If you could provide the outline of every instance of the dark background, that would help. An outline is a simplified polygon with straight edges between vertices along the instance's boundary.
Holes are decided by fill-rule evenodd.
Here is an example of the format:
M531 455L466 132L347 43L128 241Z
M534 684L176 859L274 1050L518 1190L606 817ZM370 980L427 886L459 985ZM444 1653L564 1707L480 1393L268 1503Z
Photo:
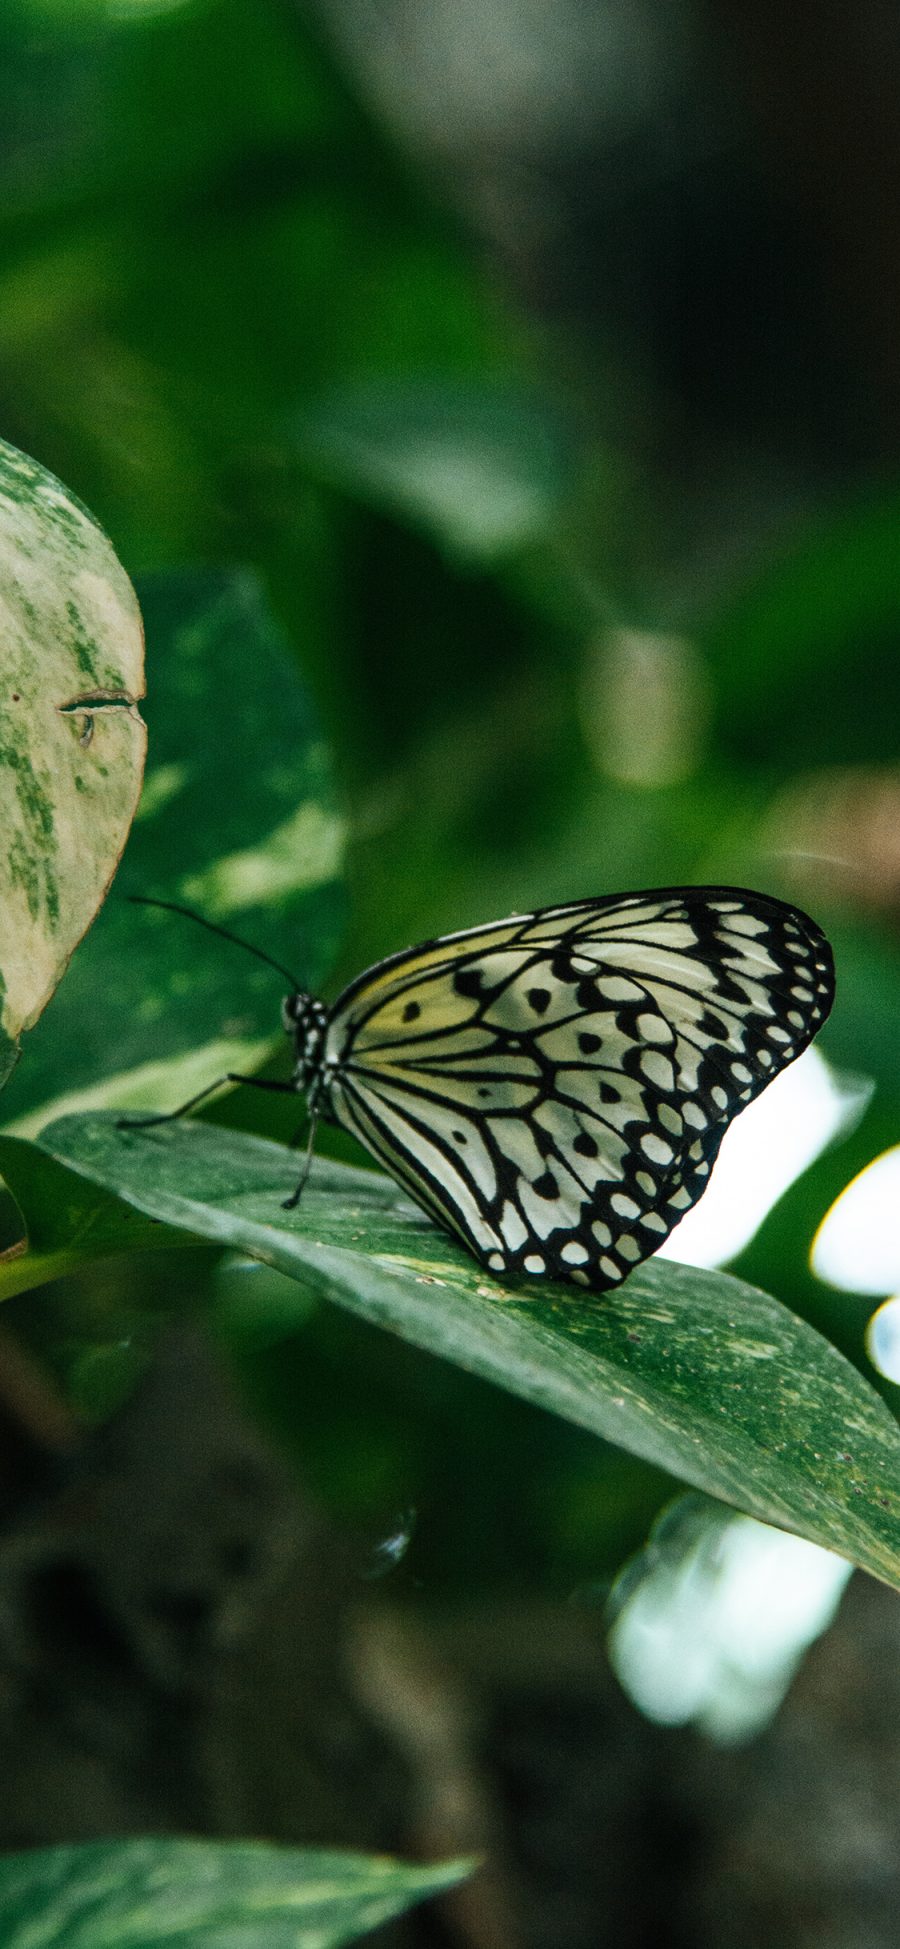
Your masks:
M0 428L59 475L102 520L130 574L239 563L256 569L328 731L350 828L349 921L334 981L415 938L531 904L678 879L760 885L810 907L835 937L841 991L824 1054L877 1086L862 1121L781 1200L739 1265L863 1363L870 1299L831 1292L807 1270L811 1235L843 1184L900 1134L900 752L900 16L885 0L857 5L461 0L255 0L10 0L0 18ZM465 1899L409 1924L411 1941L492 1944L892 1944L898 1900L894 1602L859 1581L773 1728L737 1755L645 1725L603 1666L602 1613L572 1593L605 1590L674 1488L646 1468L408 1349L311 1307L305 1330L280 1328L276 1290L254 1311L240 1278L195 1255L182 1271L112 1267L7 1316L5 1756L7 1845L145 1830L251 1833L434 1853L475 1846L493 1865ZM116 1366L112 1320L123 1306L148 1324L142 1377Z

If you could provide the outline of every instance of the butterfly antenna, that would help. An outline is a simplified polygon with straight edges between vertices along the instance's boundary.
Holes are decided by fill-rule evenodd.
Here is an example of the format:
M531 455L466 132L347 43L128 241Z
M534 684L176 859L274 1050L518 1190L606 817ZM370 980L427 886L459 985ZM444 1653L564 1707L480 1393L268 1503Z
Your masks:
M235 933L208 919L194 910L182 904L147 896L131 895L126 896L130 904L139 904L171 912L191 920L208 931L243 949L281 974L290 984L293 993L305 993L303 985L294 974L260 948Z

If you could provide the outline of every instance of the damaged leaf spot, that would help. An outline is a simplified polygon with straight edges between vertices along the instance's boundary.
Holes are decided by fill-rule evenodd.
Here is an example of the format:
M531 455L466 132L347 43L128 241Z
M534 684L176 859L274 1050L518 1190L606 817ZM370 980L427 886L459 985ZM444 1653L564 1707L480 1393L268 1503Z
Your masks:
M78 697L58 707L62 716L79 716L78 743L85 749L93 743L95 724L95 713L102 711L133 710L135 700L126 693L97 691ZM83 789L83 781L76 776L76 789Z
M79 696L58 707L61 714L66 715L82 712L93 713L102 710L128 708L134 708L135 698L123 692L108 692L98 691Z

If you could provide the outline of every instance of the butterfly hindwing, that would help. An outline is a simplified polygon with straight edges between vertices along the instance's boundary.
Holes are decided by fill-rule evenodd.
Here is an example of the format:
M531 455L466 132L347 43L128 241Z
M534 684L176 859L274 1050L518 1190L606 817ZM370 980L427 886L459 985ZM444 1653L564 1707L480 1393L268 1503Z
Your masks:
M815 922L775 899L730 888L675 888L560 906L444 938L381 963L350 986L330 1013L325 1052L331 1110L440 1222L456 1233L489 1269L513 1278L530 1275L565 1278L599 1289L613 1285L656 1249L702 1192L728 1122L813 1038L834 997L830 950Z

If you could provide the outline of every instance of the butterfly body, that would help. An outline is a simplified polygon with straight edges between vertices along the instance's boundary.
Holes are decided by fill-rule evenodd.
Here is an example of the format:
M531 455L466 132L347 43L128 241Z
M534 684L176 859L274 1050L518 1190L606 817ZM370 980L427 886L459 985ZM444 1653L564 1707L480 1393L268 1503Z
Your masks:
M438 1222L458 1237L489 1271L511 1278L558 1278L602 1290L615 1284L655 1250L703 1191L728 1122L813 1039L834 999L829 945L813 920L778 900L741 889L680 887L580 901L448 935L383 961L354 980L330 1009L302 993L287 998L283 1021L295 1044L294 1087L305 1092L311 1112L347 1127Z
M326 1067L323 1047L328 1026L328 1010L322 1001L298 991L286 998L282 1006L282 1025L294 1042L296 1059L293 1080L294 1088L306 1094L309 1111L333 1122L328 1101L329 1087L329 1073Z

